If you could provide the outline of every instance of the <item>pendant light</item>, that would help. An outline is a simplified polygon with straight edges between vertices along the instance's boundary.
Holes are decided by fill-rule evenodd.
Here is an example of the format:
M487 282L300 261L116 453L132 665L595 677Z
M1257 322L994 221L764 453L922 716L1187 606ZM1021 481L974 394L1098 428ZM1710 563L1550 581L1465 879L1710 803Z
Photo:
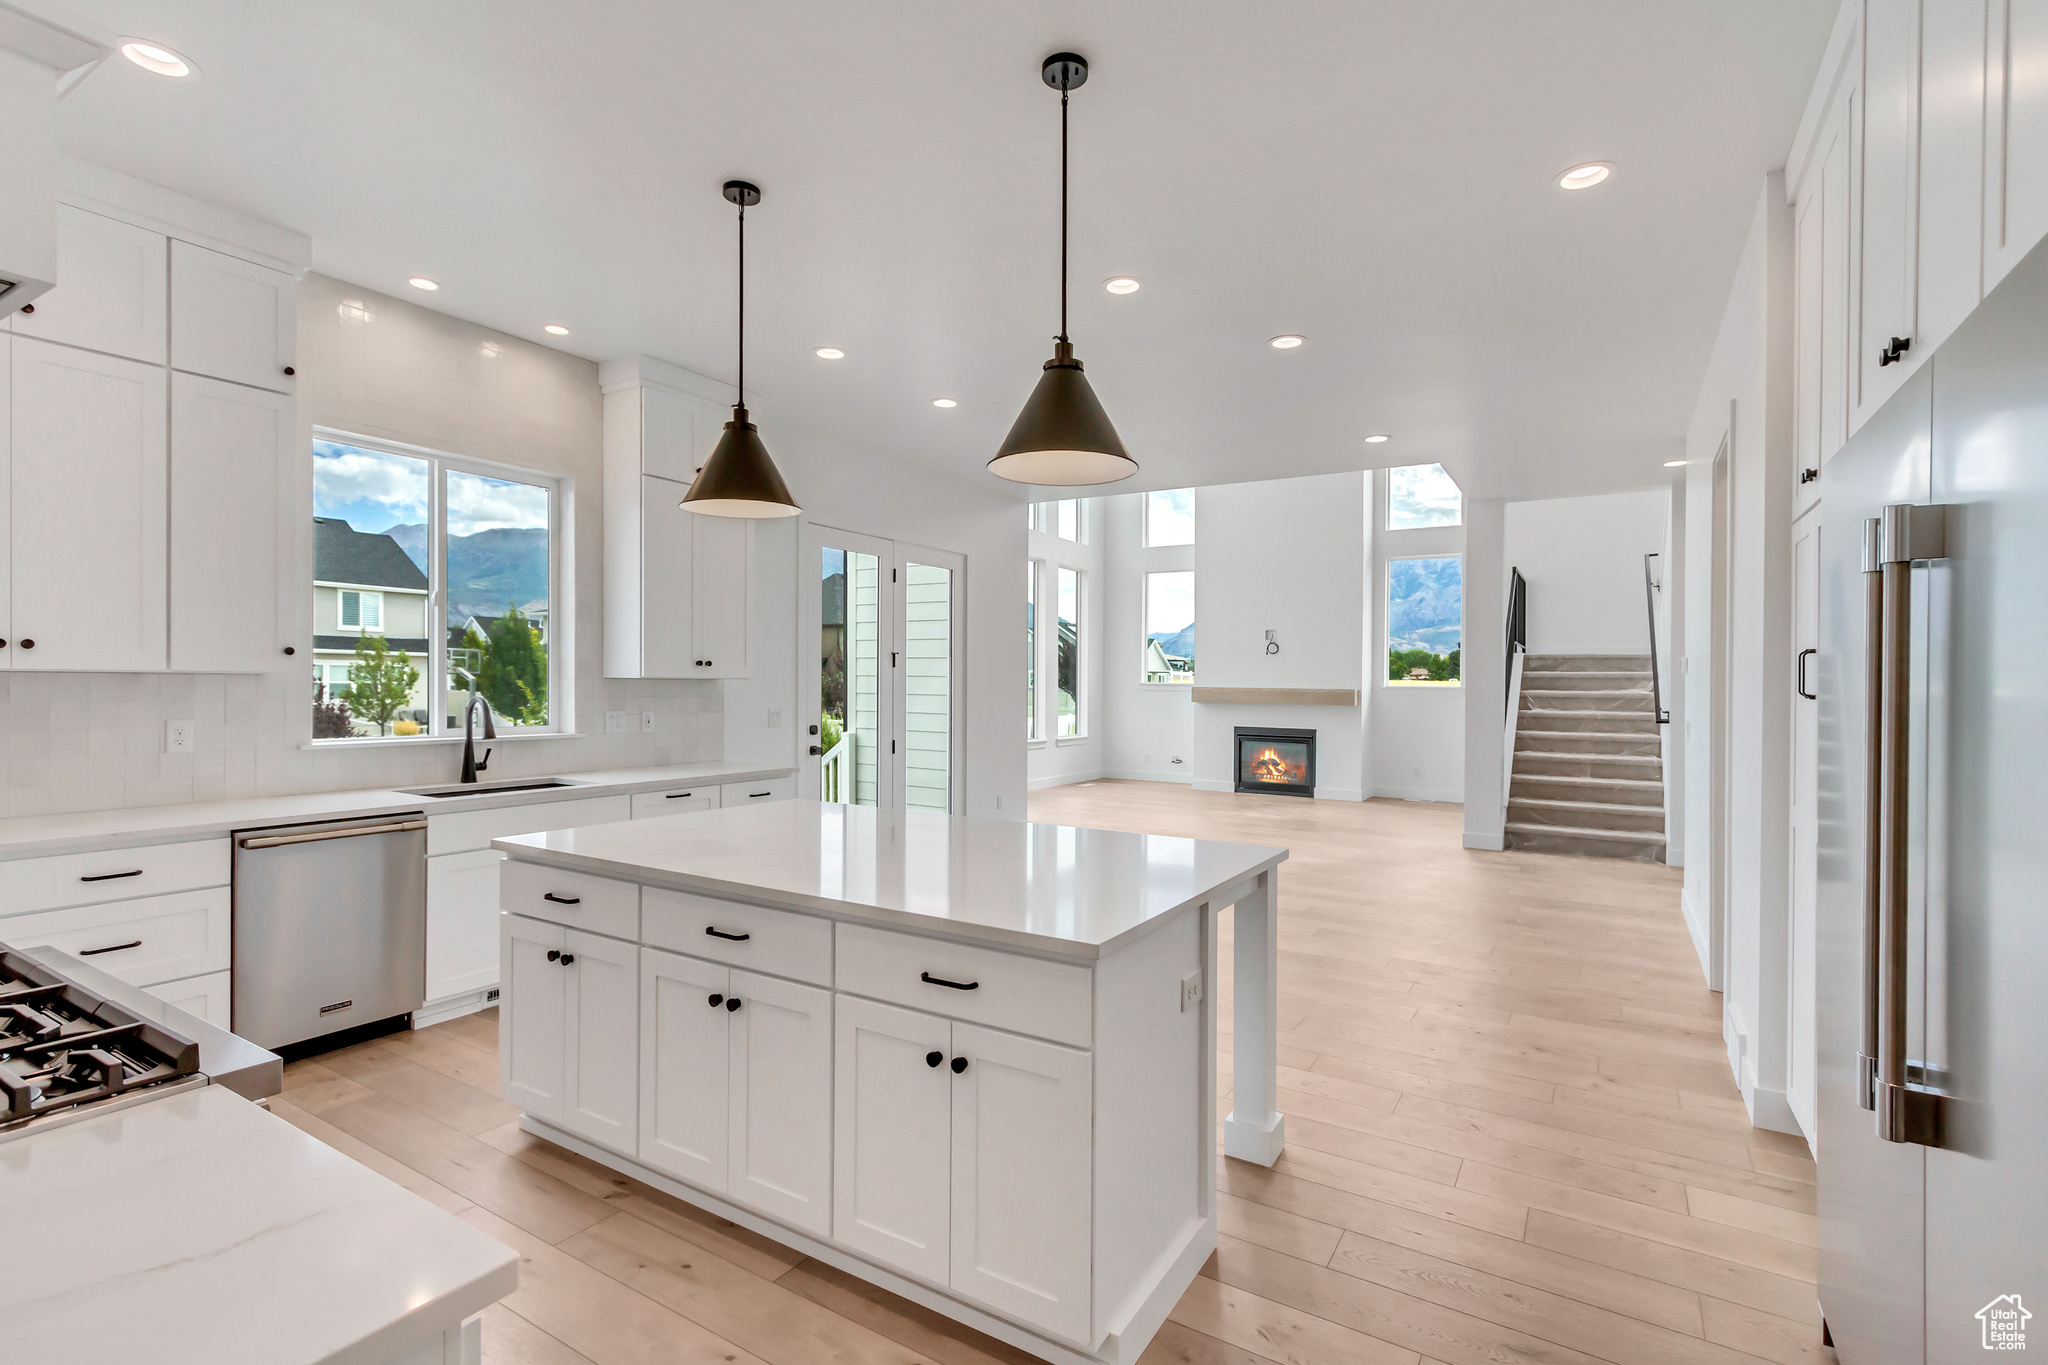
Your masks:
M1061 487L1111 483L1132 476L1139 466L1126 450L1073 353L1067 330L1068 94L1086 82L1087 60L1074 53L1056 53L1042 62L1042 80L1061 95L1061 324L1052 359L1043 366L1043 374L988 468L996 475L1020 483Z
M723 185L723 197L738 207L739 235L739 328L738 401L717 445L693 482L679 506L697 514L753 519L795 516L801 511L783 481L745 407L744 374L744 221L746 208L759 203L762 192L754 185L737 179Z

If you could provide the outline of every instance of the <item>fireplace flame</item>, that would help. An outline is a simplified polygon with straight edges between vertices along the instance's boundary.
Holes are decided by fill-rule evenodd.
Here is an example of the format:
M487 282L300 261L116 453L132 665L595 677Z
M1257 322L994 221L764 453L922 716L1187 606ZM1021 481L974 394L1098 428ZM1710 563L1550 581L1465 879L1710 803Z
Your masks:
M1252 776L1259 781L1278 784L1298 785L1304 781L1306 776L1305 765L1289 764L1273 748L1269 747L1262 750L1248 765Z

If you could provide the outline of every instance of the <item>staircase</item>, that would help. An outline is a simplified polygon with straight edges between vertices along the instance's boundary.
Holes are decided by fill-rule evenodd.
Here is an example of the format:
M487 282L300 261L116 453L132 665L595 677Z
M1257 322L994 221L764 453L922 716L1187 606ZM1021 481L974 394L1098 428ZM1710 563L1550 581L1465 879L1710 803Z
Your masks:
M1509 849L1663 862L1665 852L1664 800L1659 729L1653 705L1650 655L1529 655L1524 656L1505 832Z

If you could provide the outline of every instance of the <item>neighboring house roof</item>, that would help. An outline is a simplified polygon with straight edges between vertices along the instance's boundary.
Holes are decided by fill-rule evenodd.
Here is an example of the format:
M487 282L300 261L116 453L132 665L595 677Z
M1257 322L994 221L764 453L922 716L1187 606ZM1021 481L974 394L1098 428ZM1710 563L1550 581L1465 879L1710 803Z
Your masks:
M451 647L461 647L467 630L473 627L481 635L488 638L492 630L503 618L503 613L491 615L468 612L462 624L449 626L449 640ZM544 604L536 602L519 609L528 623L546 641L547 609Z
M389 534L358 532L343 519L315 517L315 577L317 582L359 585L425 593L429 586L426 576Z
M315 635L314 646L317 651L339 651L353 655L361 636L350 634L346 635ZM424 656L428 651L428 641L424 638L380 637L391 651Z

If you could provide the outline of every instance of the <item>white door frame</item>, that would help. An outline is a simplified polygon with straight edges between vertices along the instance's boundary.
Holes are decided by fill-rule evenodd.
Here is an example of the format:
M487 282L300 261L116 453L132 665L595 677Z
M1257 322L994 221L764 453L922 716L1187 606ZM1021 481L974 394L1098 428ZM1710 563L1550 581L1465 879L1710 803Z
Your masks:
M1725 991L1729 933L1730 781L1731 736L1729 732L1732 677L1730 614L1732 590L1732 422L1723 438L1711 467L1710 602L1709 805L1710 835L1708 865L1709 944L1708 985L1713 991Z
M948 570L952 575L949 609L949 656L948 811L956 815L965 815L964 753L965 665L965 626L966 556L954 552L906 543L896 544L897 559L891 567L891 597L895 610L896 632L891 647L907 658L907 612L904 608L908 577L899 570L911 563ZM905 736L908 731L908 689L902 683L903 672L898 669L896 734ZM897 746L904 751L897 755L896 790L901 804L907 791L908 763L907 745Z
M895 592L889 591L889 577L896 566L896 547L893 541L807 522L803 531L799 575L799 624L797 697L804 716L798 739L803 751L797 774L799 799L819 800L821 762L808 750L819 746L819 736L808 734L822 712L821 657L817 652L822 638L822 604L818 583L810 574L821 567L822 550L831 547L876 557L882 575L877 634L878 651L877 742L894 750L899 732L900 690L897 670L891 666L892 651L900 651ZM892 760L887 752L876 756L877 806L891 810L901 806L898 760Z

